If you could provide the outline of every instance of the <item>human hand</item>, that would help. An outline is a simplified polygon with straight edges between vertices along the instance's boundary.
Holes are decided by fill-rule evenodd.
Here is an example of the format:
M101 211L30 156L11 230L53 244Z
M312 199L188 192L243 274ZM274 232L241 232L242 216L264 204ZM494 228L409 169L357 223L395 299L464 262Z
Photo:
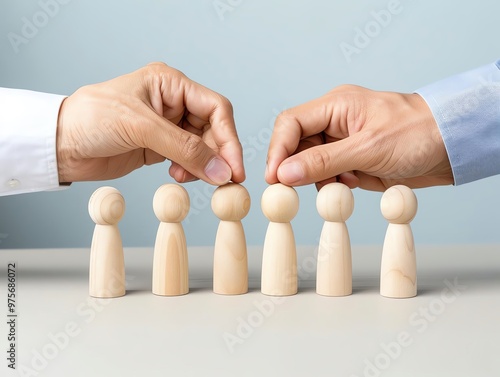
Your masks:
M169 173L177 182L186 182L198 178L215 185L221 185L229 181L242 182L245 178L241 146L235 128L231 103L224 97L194 82L178 71L162 63L153 63L134 72L103 83L82 87L64 101L60 110L57 129L57 158L60 182L67 182L111 179L120 177L142 166L162 162L167 158L172 161Z
M382 191L396 184L403 184L413 188L452 184L454 182L451 168L443 141L431 111L423 99L417 94L406 94L387 92L378 92L357 86L345 85L337 88L322 97L284 112L277 117L269 148L265 179L270 184L280 182L293 187L316 182L318 189L328 182L340 181L352 188L359 187L370 190Z

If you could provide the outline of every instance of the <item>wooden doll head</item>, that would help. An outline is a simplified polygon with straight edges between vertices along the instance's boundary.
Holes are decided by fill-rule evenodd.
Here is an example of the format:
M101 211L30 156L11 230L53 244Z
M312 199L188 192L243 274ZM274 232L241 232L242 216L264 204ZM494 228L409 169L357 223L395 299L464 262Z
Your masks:
M101 225L114 225L118 223L124 215L125 209L125 202L123 197L119 191L112 187L106 186L98 189L93 193L89 201L88 208L90 216L95 223Z

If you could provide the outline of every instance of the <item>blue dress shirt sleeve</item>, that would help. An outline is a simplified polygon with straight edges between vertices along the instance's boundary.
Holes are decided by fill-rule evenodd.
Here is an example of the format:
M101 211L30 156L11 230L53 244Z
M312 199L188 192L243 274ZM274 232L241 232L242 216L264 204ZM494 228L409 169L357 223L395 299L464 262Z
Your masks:
M455 186L495 175L500 174L500 60L496 62L437 82L424 87L416 91L427 103L431 110L441 132L453 172Z

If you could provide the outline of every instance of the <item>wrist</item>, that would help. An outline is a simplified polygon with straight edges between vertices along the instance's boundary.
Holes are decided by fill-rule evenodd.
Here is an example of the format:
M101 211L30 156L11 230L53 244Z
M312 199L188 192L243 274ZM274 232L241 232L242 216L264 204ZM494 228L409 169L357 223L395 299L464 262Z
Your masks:
M61 104L59 111L57 123L56 134L56 150L57 166L59 182L60 186L69 186L71 183L68 178L68 174L69 170L67 164L70 159L71 154L68 147L67 134L64 130L64 116L66 109L67 104L66 97Z

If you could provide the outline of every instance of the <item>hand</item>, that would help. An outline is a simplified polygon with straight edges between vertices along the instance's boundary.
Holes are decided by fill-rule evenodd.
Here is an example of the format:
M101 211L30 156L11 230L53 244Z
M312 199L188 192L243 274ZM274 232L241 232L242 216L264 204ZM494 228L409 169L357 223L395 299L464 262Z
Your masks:
M220 185L229 181L242 182L245 178L241 146L237 136L230 102L222 96L192 81L180 72L162 63L154 63L134 72L106 82L81 88L63 102L60 111L57 130L57 158L60 182L113 179L125 175L142 166L162 162L167 158L172 161L169 173L177 182L185 182L199 178L211 184Z
M266 172L266 180L269 184L280 182L293 187L316 182L318 188L331 181L340 181L352 188L359 187L370 190L382 191L395 184L403 184L413 188L453 184L453 175L444 144L433 115L424 100L417 94L405 94L386 92L378 92L355 86L341 86L322 97L284 112L277 118L270 144Z

